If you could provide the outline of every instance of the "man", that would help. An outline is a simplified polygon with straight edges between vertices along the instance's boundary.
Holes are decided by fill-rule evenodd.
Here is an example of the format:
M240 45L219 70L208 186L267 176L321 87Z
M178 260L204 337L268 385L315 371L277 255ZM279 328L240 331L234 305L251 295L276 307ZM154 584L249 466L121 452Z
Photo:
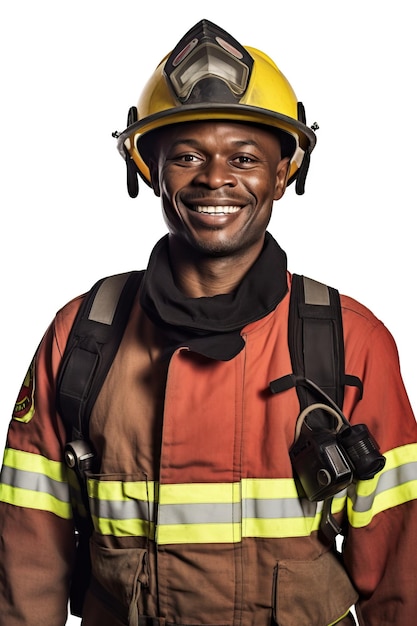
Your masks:
M268 57L239 43L215 25L204 20L191 29L154 72L136 108L130 109L127 130L117 135L120 153L126 158L129 194L136 196L138 172L160 198L169 233L155 246L135 299L120 346L92 410L88 430L95 461L87 474L88 504L94 528L90 543L92 572L82 613L85 626L179 624L263 626L353 624L350 608L355 604L360 625L412 625L417 611L417 597L413 571L417 532L417 426L401 380L395 344L387 330L367 309L350 298L342 297L346 382L357 381L357 386L346 384L342 415L332 401L311 408L334 414L345 434L364 423L370 430L386 459L371 476L354 476L330 498L308 498L301 488L289 452L306 434L295 387L272 394L270 384L292 373L288 328L292 276L287 271L285 254L267 231L273 204L293 181L302 194L315 137L288 82ZM0 626L58 626L65 623L70 581L76 584L74 522L84 512L78 484L64 464L65 428L55 402L62 357L82 296L60 310L41 342L22 388L9 429L0 493ZM371 436L358 442L359 462L371 448ZM326 488L331 466L317 473L317 487ZM341 531L345 539L341 556L335 552L334 538ZM336 444L327 448L335 464ZM314 445L309 431L306 446Z

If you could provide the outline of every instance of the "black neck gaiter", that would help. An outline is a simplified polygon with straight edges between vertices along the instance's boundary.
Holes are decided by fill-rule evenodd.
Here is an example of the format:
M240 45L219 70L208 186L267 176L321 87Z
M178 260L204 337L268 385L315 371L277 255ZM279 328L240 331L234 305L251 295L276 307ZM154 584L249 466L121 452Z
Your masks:
M178 347L187 347L210 358L218 360L230 360L242 350L244 343L240 333L241 329L248 324L262 318L275 308L287 292L287 262L285 253L269 233L266 233L265 243L262 252L234 292L210 297L192 298L184 296L175 284L170 264L167 235L157 243L151 254L148 266L141 284L140 301L144 310L150 318L164 333L169 355Z

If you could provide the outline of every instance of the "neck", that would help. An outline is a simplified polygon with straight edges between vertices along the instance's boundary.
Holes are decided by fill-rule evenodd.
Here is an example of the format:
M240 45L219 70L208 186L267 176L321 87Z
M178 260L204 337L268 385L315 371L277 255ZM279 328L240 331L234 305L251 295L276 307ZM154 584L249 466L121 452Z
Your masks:
M174 238L170 236L169 243L170 260L176 285L185 296L190 298L209 297L233 292L237 287L262 250L262 245L258 245L251 250L226 256L209 256L205 254L201 254L185 246L183 242L179 242Z

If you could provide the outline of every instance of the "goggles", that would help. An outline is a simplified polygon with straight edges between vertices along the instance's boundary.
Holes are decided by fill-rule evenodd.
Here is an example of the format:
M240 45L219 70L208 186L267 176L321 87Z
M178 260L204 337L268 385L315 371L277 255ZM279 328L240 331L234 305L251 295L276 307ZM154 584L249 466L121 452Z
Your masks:
M246 90L250 77L253 64L253 60L249 53L234 39L229 34L207 20L204 20L188 32L177 45L168 58L164 68L164 73L178 99L182 102L196 103L200 101L223 103L239 101ZM207 85L195 88L205 80Z

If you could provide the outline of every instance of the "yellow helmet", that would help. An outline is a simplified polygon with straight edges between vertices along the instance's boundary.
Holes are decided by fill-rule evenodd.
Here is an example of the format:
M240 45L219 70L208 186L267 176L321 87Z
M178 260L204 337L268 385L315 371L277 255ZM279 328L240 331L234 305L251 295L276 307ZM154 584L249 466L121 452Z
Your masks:
M296 192L302 195L311 153L316 143L315 127L306 126L304 108L297 98L290 84L272 60L262 52L254 48L244 47L225 31L208 20L202 20L186 33L171 53L162 60L146 85L136 107L131 107L128 116L127 128L121 133L113 133L118 140L118 150L126 160L128 174L127 178L129 195L134 198L138 192L137 172L150 185L150 175L147 163L147 140L152 132L164 126L191 121L218 120L242 121L271 127L279 132L287 154L291 157L289 183L297 179Z

